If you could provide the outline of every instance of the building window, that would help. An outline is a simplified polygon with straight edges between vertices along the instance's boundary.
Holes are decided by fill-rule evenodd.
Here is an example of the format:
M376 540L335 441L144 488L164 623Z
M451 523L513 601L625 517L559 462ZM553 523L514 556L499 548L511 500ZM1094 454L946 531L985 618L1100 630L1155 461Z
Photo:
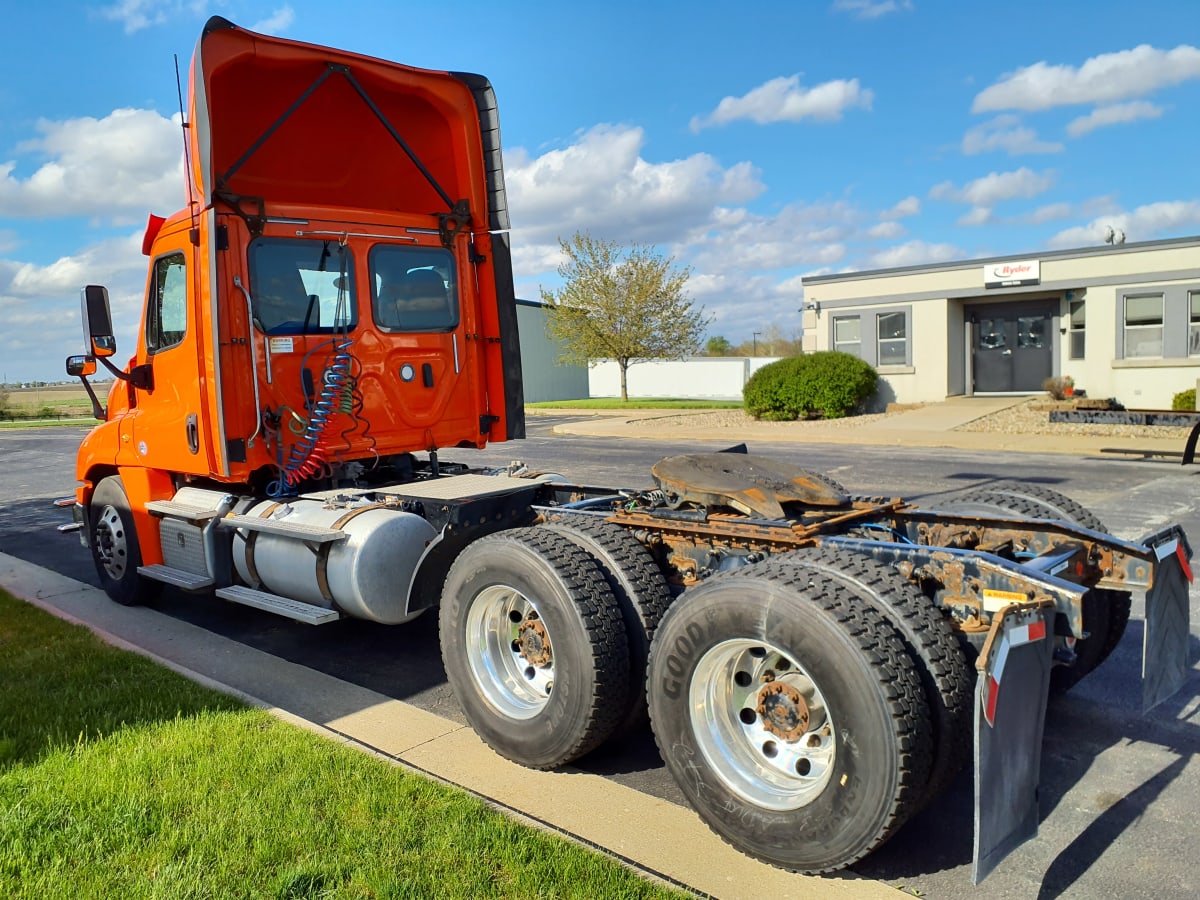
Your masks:
M1069 302L1069 358L1073 360L1081 360L1085 358L1085 325L1086 319L1085 300Z
M1126 295L1124 299L1124 357L1129 358L1161 358L1163 354L1163 294Z
M861 357L862 342L861 337L861 320L859 316L851 316L835 317L833 321L834 350L851 354Z
M902 366L907 364L907 339L906 316L904 312L890 312L877 315L877 357L879 366Z
M186 331L187 315L187 291L186 262L183 254L174 254L156 260L153 271L152 294L148 306L146 324L146 346L150 354L172 347L182 342Z
M1189 303L1189 356L1195 356L1200 355L1200 291L1192 291L1188 293Z

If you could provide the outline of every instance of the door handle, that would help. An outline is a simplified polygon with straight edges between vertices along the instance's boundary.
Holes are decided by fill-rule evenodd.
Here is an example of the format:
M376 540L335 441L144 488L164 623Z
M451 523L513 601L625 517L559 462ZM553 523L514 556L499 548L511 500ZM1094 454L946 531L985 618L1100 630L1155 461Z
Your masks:
M199 449L198 423L196 414L191 414L187 417L186 424L186 432L189 449L192 454L197 454Z

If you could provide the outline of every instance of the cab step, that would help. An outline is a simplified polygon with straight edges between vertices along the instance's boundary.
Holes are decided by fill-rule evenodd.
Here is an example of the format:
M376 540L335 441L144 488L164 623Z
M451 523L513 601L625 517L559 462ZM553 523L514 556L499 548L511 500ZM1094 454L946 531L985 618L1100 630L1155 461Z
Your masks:
M171 500L152 500L145 504L146 509L152 515L162 518L173 518L196 524L201 524L221 514L220 508L211 509L178 502Z
M174 586L187 591L198 591L212 586L214 580L206 575L199 575L177 568L160 564L139 566L138 573L142 576Z
M219 526L227 528L237 528L279 536L291 538L310 543L330 543L344 540L349 536L345 531L289 522L279 519L231 514L219 519Z
M219 589L215 592L218 597L309 624L318 625L338 620L342 617L339 612L244 586L236 585Z

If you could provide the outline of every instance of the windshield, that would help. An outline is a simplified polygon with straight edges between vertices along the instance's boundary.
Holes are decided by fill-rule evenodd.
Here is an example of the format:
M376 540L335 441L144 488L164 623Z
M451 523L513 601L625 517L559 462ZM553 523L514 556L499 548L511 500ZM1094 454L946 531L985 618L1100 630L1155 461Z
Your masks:
M382 330L392 332L427 331L450 331L456 327L459 319L454 258L450 252L441 248L382 244L374 246L369 254L374 320Z
M352 329L356 322L352 252L338 241L301 239L259 238L252 242L249 249L250 284L255 325L265 334L328 333Z

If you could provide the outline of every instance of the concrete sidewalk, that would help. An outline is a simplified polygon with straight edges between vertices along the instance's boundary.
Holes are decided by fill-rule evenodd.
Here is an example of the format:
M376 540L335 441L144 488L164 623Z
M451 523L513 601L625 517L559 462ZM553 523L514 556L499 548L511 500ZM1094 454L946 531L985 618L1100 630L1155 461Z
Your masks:
M653 797L599 776L568 768L547 772L525 769L494 754L469 728L409 704L279 658L145 607L124 607L111 602L101 590L0 553L0 585L13 594L60 618L86 626L106 642L148 657L196 681L266 709L285 720L475 794L532 825L547 828L606 851L651 876L659 876L703 894L721 898L895 898L895 889L848 874L828 879L791 874L743 856L714 835L690 809Z
M1128 451L1111 454L1112 458L1138 459L1143 456L1169 459L1181 453L1185 443L1177 438L1066 434L1036 434L964 431L956 429L977 419L1027 400L1024 396L1005 397L960 397L885 416L789 422L750 421L736 426L712 424L711 410L536 410L535 415L586 417L554 426L554 433L592 436L677 440L684 438L702 440L784 442L858 444L884 446L946 448L985 452L992 451L1071 454L1079 456L1096 456L1107 450Z

